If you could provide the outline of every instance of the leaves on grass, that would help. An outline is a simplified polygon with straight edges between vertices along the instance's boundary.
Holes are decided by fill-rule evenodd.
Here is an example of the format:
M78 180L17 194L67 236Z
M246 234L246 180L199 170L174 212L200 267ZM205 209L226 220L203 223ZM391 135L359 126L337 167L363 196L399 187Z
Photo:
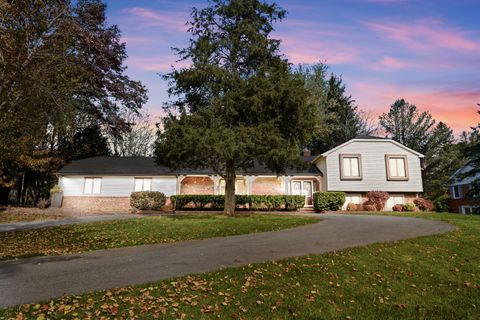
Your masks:
M292 216L266 215L256 215L242 216L235 218L227 218L223 216L199 215L197 216L165 217L154 217L93 223L47 228L24 231L0 233L0 260L12 258L45 255L57 255L94 250L146 244L163 243L231 235L278 230L318 222L318 219Z

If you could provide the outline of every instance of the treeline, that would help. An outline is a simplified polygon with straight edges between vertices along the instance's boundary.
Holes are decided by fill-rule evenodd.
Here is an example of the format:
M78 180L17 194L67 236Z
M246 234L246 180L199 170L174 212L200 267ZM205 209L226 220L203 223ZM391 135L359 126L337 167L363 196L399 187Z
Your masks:
M120 41L120 31L117 26L106 24L106 6L101 0L86 0L74 1L64 0L34 1L0 1L0 182L4 197L13 187L13 200L26 204L34 204L40 197L48 197L49 191L56 179L53 173L68 161L89 156L110 154L112 141L131 129L128 114L136 115L147 100L147 91L139 81L134 81L126 75L124 62L127 56L125 44Z

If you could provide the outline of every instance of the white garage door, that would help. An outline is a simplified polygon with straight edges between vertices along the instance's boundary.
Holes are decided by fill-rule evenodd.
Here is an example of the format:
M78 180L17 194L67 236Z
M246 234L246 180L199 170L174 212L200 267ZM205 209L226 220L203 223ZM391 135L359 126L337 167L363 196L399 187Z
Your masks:
M360 204L361 204L362 200L362 198L360 194L347 194L346 196L346 200L342 207L342 210L346 210L349 203Z
M397 204L405 204L405 200L404 195L394 195L390 194L390 196L388 200L387 201L385 208L386 211L392 211L393 206Z

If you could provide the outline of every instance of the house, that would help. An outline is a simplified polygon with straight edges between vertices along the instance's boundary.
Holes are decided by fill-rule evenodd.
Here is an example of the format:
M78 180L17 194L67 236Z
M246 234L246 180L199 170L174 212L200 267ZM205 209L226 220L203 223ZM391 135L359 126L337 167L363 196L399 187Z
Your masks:
M236 194L276 195L289 194L305 196L305 207L313 206L313 193L317 191L344 191L348 197L344 207L349 203L362 203L368 191L376 190L389 192L390 196L385 210L390 210L396 204L410 202L422 192L421 161L422 155L390 139L374 137L358 137L320 155L312 156L305 152L301 159L306 163L305 169L291 169L281 176L274 175L269 169L257 164L247 172L237 173ZM59 184L63 192L63 207L94 211L129 211L129 197L132 192L149 190L164 192L167 197L179 194L224 194L225 181L209 169L183 170L175 170L155 164L154 158L132 157L95 157L72 162L59 171Z
M468 214L472 213L479 206L472 205L471 200L468 196L473 187L473 183L480 181L480 173L473 175L467 175L468 172L473 169L471 163L468 163L458 170L450 177L449 192L450 199L449 200L449 204L452 211L457 213Z

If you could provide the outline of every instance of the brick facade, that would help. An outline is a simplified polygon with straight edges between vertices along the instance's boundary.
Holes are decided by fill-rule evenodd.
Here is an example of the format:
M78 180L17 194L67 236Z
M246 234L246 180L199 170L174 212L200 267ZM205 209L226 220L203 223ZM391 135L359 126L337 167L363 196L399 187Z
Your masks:
M212 179L208 177L197 177L191 176L193 177L185 177L181 183L180 194L214 194L214 183Z
M285 184L281 178L273 177L257 177L252 183L252 195L281 195L285 194Z
M130 205L130 197L110 197L88 196L65 196L63 199L62 208L71 211L83 213L99 214L106 213L130 213L133 209ZM173 210L173 206L170 197L167 197L163 210L170 211L168 210Z
M461 207L464 206L469 206L469 200L465 198L465 196L470 190L470 188L468 184L464 185L461 185L460 198L458 199L454 199L453 197L451 187L450 190L450 195L449 204L451 211L457 213L461 213Z

